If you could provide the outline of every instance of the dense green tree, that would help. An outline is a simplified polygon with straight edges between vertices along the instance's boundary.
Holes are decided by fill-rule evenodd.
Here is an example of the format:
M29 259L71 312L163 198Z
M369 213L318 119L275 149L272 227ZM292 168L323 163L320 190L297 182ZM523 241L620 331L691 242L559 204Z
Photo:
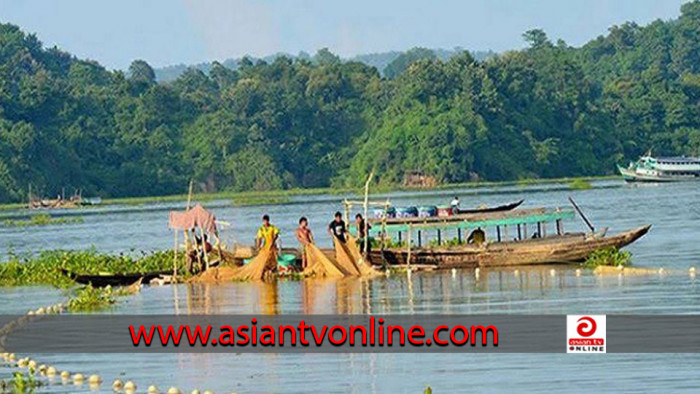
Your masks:
M630 160L649 149L668 155L700 155L700 0L683 4L678 20L652 22L645 26L625 22L576 49L559 40L553 45L543 30L531 30L522 35L529 47L484 58L464 52L435 52L421 47L392 55L382 77L376 68L357 61L343 61L324 47L315 56L250 58L186 69L169 82L157 83L154 70L144 61L135 59L127 72L109 71L96 62L81 60L55 48L43 48L38 38L10 24L0 24L0 202L24 200L30 187L34 193L49 196L79 187L85 195L122 196L180 193L191 178L200 190L261 190L298 187L359 186L373 169L378 183L391 185L402 182L407 172L419 171L441 182L612 174L616 164Z

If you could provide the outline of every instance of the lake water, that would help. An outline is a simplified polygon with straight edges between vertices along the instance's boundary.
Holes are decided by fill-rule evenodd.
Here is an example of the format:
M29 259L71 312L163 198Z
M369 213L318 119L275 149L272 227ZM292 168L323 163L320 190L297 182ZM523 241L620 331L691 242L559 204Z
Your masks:
M274 284L238 283L218 286L188 285L143 288L140 294L122 299L109 313L213 313L220 314L243 313L460 313L553 314L576 313L627 314L697 314L700 310L700 292L695 279L687 274L687 268L700 265L700 245L697 226L700 215L699 183L630 186L616 181L596 182L594 190L570 191L563 185L469 189L419 193L393 193L388 196L395 204L443 204L459 194L463 206L493 205L526 198L523 207L567 206L567 196L573 197L597 227L609 227L610 234L644 224L653 224L651 232L630 247L635 266L665 268L667 273L631 277L597 276L587 271L578 278L571 267L557 266L552 276L549 268L483 270L477 279L471 270L417 273L370 280L312 281L284 281ZM700 387L700 355L507 355L435 354L253 355L249 354L91 355L34 355L40 362L55 365L58 369L100 374L106 379L101 391L109 393L112 379L134 380L142 392L152 383L165 390L169 387L211 389L217 392L421 392L428 385L436 392L591 391L694 391ZM172 235L166 227L168 209L182 209L182 204L137 207L106 207L78 213L85 219L81 224L0 230L0 251L3 255L58 248L91 248L110 253L134 253L171 247ZM219 219L232 223L222 237L229 243L250 244L262 214L267 212L282 230L284 246L295 246L292 232L300 215L308 216L319 244L330 245L325 229L343 196L295 197L290 204L250 207L233 207L227 200L208 203ZM42 287L0 289L0 307L3 313L19 313L64 299L62 291ZM90 392L89 388L61 384L59 380L39 390L43 392ZM569 231L586 229L578 219L565 223ZM12 371L5 366L0 371L5 377ZM27 213L13 212L4 215L19 216Z

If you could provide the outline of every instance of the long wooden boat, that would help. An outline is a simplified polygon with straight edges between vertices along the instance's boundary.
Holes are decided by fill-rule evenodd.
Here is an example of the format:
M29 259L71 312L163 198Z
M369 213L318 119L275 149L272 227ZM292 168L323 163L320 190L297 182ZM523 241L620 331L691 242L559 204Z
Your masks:
M503 242L486 243L480 246L468 244L452 247L412 248L409 263L419 265L432 265L438 268L466 268L487 267L580 262L596 250L614 247L619 249L635 241L647 233L651 226L647 225L623 232L610 237L580 233L570 233L542 238ZM409 254L407 248L390 248L383 251L374 249L369 256L373 264L407 265Z
M493 207L489 207L468 209L459 209L458 215L470 214L483 213L495 212L510 211L515 209L523 203L525 199L521 199L521 200L501 205Z
M383 219L379 218L370 218L369 222L373 224L378 223L394 224L412 222L418 223L447 222L461 221L468 220L474 217L474 215L501 212L509 212L514 210L522 204L524 200L517 201L502 205L491 207L470 209L466 210L460 209L459 213L447 216L412 217L395 217Z
M503 266L555 263L565 263L582 261L594 251L609 248L621 248L635 241L647 233L651 226L643 226L608 237L607 230L587 233L564 233L564 220L574 218L577 212L570 209L558 209L533 208L523 210L469 214L443 218L404 218L385 222L370 229L370 233L384 240L385 247L372 250L369 257L374 265L431 265L437 268ZM468 234L478 229L484 241L469 240ZM547 225L551 221L555 228L547 234ZM431 241L425 239L429 235L437 236ZM448 234L457 236L447 242ZM585 217L586 224L592 227Z
M77 274L65 269L62 269L63 274L69 277L77 283L88 285L89 284L96 287L115 286L124 286L132 284L140 280L146 283L162 275L168 275L172 274L172 271L161 271L142 273L116 274L94 275L96 274Z

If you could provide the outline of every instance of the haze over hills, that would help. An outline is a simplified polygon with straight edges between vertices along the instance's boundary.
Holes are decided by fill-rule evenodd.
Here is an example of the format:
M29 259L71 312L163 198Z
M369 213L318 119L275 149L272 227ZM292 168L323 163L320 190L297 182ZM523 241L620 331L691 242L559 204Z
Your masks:
M383 76L385 68L400 56L409 51L387 51L389 52L374 53L358 55L349 58L341 59L345 62L360 62L376 68ZM168 82L176 79L186 71L190 66L207 73L211 70L212 62L197 63L199 64L189 65L181 64L158 68L154 68L156 79L160 82ZM262 58L248 57L254 62L261 60L267 63L273 62L278 57L287 57L291 59L306 59L311 60L312 56L304 52L294 55L282 53L271 55ZM436 57L444 61L464 51L462 48L456 48L452 50L444 49L429 49ZM481 61L486 59L495 55L495 52L489 51L477 51L472 53L475 59ZM220 63L224 66L233 70L237 70L239 62L242 58L227 59Z
M133 60L128 72L110 71L94 61L83 60L54 48L44 48L38 38L11 24L0 24L0 202L24 201L29 187L43 195L56 195L61 189L82 188L85 195L136 196L180 193L191 178L201 190L263 190L312 187L361 185L370 171L375 170L377 184L390 186L402 183L405 173L419 171L439 183L608 174L615 173L615 164L633 159L651 147L659 155L700 155L700 0L683 4L679 17L668 21L656 20L644 26L624 22L578 48L559 40L552 41L542 29L524 31L525 49L501 53L480 61L467 51L454 54L446 61L437 53L418 47L400 54L381 70L361 62L344 61L324 48L308 59L281 57L263 63L241 58L235 70L213 62L207 73L192 67L170 82L157 82L155 70L143 60Z

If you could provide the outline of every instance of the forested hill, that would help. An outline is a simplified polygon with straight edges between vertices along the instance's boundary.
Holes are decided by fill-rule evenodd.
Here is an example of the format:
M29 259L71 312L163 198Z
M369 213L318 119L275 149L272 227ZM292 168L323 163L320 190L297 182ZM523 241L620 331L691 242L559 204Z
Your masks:
M457 48L453 50L416 48L405 51L393 51L358 55L342 61L347 62L359 62L376 68L383 75L395 76L398 71L403 71L409 62L418 58L437 58L444 61L448 60L452 57L461 54L464 50ZM154 69L157 82L169 82L175 80L191 67L208 73L213 65L210 61L189 66L184 64L173 65ZM254 62L261 60L268 63L273 62L279 57L286 57L292 60L306 60L314 62L315 58L304 52L300 52L297 56L281 53L264 57L263 59L248 58ZM484 60L495 55L492 51L471 52L475 60ZM220 64L235 71L241 59L227 59Z
M578 48L549 40L544 32L535 29L524 34L529 49L509 52L479 62L466 52L444 61L429 55L411 59L391 78L382 77L376 68L357 62L345 62L323 49L311 60L279 58L270 63L242 60L235 71L214 62L207 74L192 68L170 83L157 83L153 69L146 62L135 60L127 73L111 72L93 62L81 60L56 49L44 49L38 39L9 24L0 25L0 202L24 200L29 185L50 196L64 188L81 187L85 195L128 196L180 193L192 177L203 190L250 190L361 184L370 170L375 169L380 184L399 184L407 171L421 171L443 182L458 182L477 178L489 180L604 174L614 173L616 163L632 159L651 147L658 154L700 155L700 1L683 4L679 19L640 26L628 22Z

